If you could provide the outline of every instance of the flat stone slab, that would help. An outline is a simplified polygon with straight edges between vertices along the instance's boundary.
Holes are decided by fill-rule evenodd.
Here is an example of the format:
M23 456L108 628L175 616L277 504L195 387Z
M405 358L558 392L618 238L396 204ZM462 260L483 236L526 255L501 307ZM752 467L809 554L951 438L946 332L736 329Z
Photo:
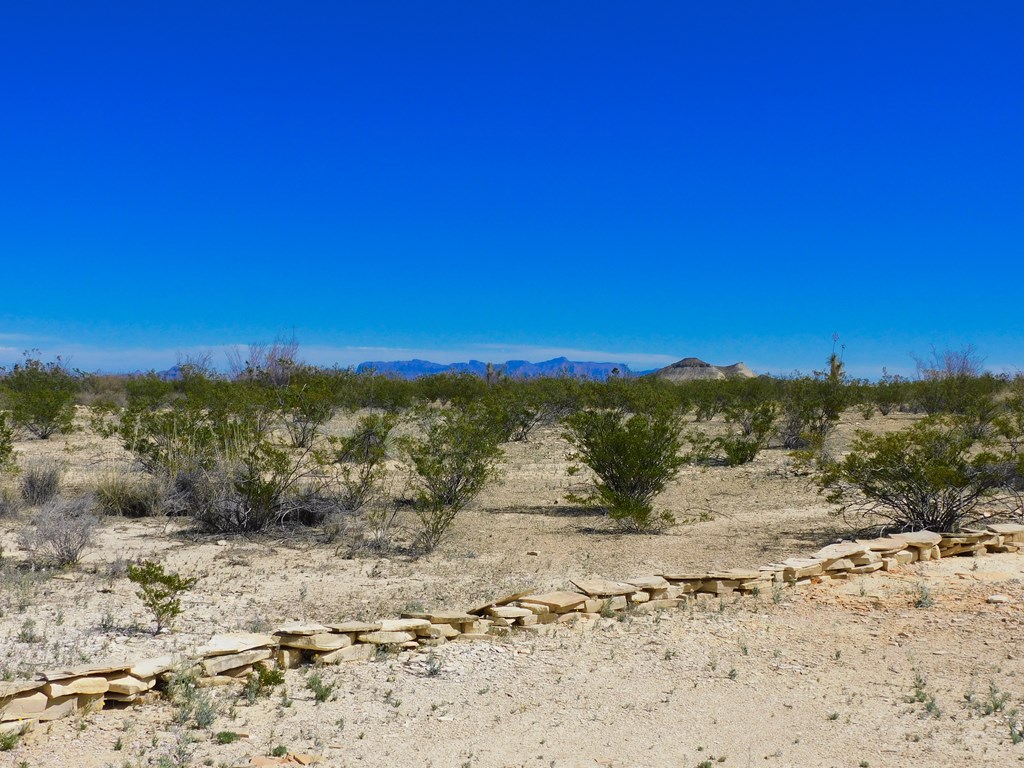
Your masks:
M638 589L646 589L650 590L667 589L671 586L669 582L661 576L632 577L626 580L628 584L632 585Z
M376 655L377 649L373 644L356 644L348 647L325 653L314 654L314 661L319 663L328 664L335 664L347 662L366 661L372 659Z
M124 672L128 670L132 664L130 661L125 663L106 665L92 665L75 667L53 670L49 670L41 674L42 678L47 681L57 681L70 678L82 677L98 675L105 675L118 672Z
M497 606L492 608L487 609L487 615L500 618L509 619L515 619L533 615L532 611L526 608L515 607L511 606Z
M414 632L402 631L382 631L363 633L358 635L358 639L360 643L379 645L385 645L400 644L415 640L416 636Z
M637 591L636 586L630 583L612 581L596 576L570 579L571 583L587 595L595 597L607 597L632 594Z
M998 534L1005 535L1024 534L1024 524L1008 523L995 523L993 524L988 524L987 529L992 532Z
M528 590L515 593L481 604L476 607L470 609L467 613L474 614L479 614L484 612L491 607L506 605L523 598L530 594L532 590Z
M707 573L689 572L666 572L660 575L665 579L671 582L680 581L703 581L709 577Z
M407 612L402 614L402 618L415 619L424 619L428 621L432 624L464 624L474 622L478 617L462 611L444 610L439 611Z
M57 698L70 695L85 694L93 695L106 693L110 687L108 678L100 676L75 678L58 682L47 683L44 690L50 698Z
M431 626L431 622L427 619L414 619L408 618L406 619L382 620L380 630L384 632L414 632L427 629Z
M313 635L330 632L330 627L322 624L309 622L288 622L274 630L274 635Z
M858 539L857 544L866 546L870 551L879 552L895 552L905 548L907 545L905 541L891 537L882 537L878 538L863 540Z
M321 652L333 651L352 645L353 641L351 635L344 633L333 633L328 631L323 633L303 635L280 635L280 642L282 646L289 648Z
M217 676L226 671L246 666L271 657L272 651L268 648L255 648L241 653L215 656L205 659L202 663L207 676Z
M586 600L586 596L582 594L573 592L560 591L523 596L520 601L534 603L545 606L556 612L570 611L582 605Z
M197 651L198 655L207 657L221 655L235 654L261 647L273 647L277 645L277 638L271 635L251 633L232 633L214 636L208 644Z
M908 545L920 548L930 548L941 543L943 537L939 534L934 532L921 530L921 531L891 534L890 538L905 541Z
M129 674L139 678L146 678L153 677L169 670L173 665L173 658L170 654L143 660L133 664L128 670Z
M347 621L342 623L330 624L328 625L331 630L335 632L350 633L357 633L379 631L382 625L378 622Z
M27 681L0 681L0 700L6 699L23 693L41 690L45 684L43 680Z

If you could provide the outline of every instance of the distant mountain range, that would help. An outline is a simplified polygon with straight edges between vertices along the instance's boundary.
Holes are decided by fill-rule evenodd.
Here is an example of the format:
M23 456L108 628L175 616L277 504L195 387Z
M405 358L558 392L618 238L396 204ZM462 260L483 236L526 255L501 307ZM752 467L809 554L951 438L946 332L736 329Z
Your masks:
M756 375L742 363L726 366L715 366L693 357L684 359L658 370L634 372L624 363L606 362L572 361L564 356L537 363L521 360L510 360L492 367L497 372L512 379L526 379L546 377L564 377L602 381L612 376L632 377L649 375L674 381L685 381L713 379L748 378ZM466 373L482 377L487 375L487 363L477 360L445 364L417 359L400 361L378 361L361 363L356 368L357 373L368 373L410 380L425 376L447 373ZM177 365L156 374L164 380L177 380L183 377L181 367Z
M551 360L535 363L523 360L511 360L493 366L494 370L510 378L519 379L562 376L581 379L604 380L613 375L631 376L635 375L625 363L573 361L565 357L559 357ZM415 359L403 361L386 361L364 362L357 366L356 371L363 374L372 370L379 375L408 379L444 373L467 373L484 377L487 372L487 363L476 360L447 364L436 363L429 361Z

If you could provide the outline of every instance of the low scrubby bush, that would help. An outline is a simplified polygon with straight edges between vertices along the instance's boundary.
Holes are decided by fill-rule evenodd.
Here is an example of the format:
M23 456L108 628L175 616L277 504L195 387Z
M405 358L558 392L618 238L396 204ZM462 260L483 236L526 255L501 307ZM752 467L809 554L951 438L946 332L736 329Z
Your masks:
M48 560L61 567L77 564L85 550L91 543L98 526L98 520L92 513L93 500L88 496L71 499L57 497L45 504L36 515L30 528L23 532L20 541L21 546L30 551L35 559Z
M423 435L403 441L404 452L415 472L412 482L418 527L415 545L421 551L429 552L436 548L462 509L473 500L496 475L498 462L502 455L495 432L484 409L477 407L452 407L422 414Z
M20 480L20 493L24 502L31 506L36 506L44 504L57 496L59 492L64 472L64 465L59 462L48 460L43 460L28 464L23 469Z
M139 586L138 596L153 615L156 623L156 633L169 626L181 611L180 598L182 594L192 588L198 581L197 577L186 578L172 572L165 571L163 565L152 561L145 560L137 564L128 564L127 571L128 579Z
M680 423L675 411L664 408L650 412L626 414L619 410L582 410L566 418L565 438L573 448L567 459L584 464L594 472L596 479L589 493L582 495L572 495L570 500L605 509L610 518L623 530L634 532L657 531L671 524L675 518L668 511L656 512L652 501L677 474L687 459L681 455Z

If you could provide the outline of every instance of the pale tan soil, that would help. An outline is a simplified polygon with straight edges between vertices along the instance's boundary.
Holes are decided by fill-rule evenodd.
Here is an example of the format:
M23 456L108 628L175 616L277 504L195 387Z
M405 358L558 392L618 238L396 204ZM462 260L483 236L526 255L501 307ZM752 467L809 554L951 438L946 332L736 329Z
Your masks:
M325 621L386 616L413 609L468 606L515 591L564 587L569 578L597 572L613 579L671 570L695 570L757 565L816 549L849 532L802 475L793 473L788 452L772 448L745 467L686 468L658 502L686 522L661 535L612 534L603 515L568 504L564 497L581 482L567 474L566 446L557 428L538 429L529 442L507 445L503 478L460 515L449 538L429 557L414 559L402 555L346 557L314 531L280 532L249 538L198 533L183 519L137 520L106 518L102 532L77 569L54 577L8 566L0 588L0 672L22 676L48 666L187 650L205 643L213 632L262 628L292 619ZM83 492L105 474L128 467L130 459L114 440L102 440L86 428L84 414L80 414L81 431L46 441L23 439L15 445L23 464L44 457L58 457L67 463L66 491ZM174 633L155 637L148 631L151 621L123 573L110 574L128 558L158 558L174 571L200 577L198 586L183 598L183 611ZM913 418L904 415L866 421L850 413L831 441L841 451L856 428L887 430L903 427ZM12 566L25 559L17 544L17 534L32 518L30 510L14 519L0 519L0 543ZM17 638L28 620L44 641L26 644ZM330 428L344 431L352 418L339 417ZM700 429L721 430L722 424L699 425Z
M557 765L686 766L726 755L726 765L896 765L915 755L935 765L1008 765L1024 757L1024 746L1008 746L1008 726L997 717L969 717L962 696L972 683L981 696L992 678L1020 705L1019 653L1021 581L997 586L1019 602L1008 608L982 604L995 585L956 579L951 571L969 569L973 559L908 568L911 579L865 579L794 595L777 607L769 595L725 608L608 622L591 631L561 628L554 636L496 646L450 646L438 650L442 673L430 678L416 665L394 660L323 671L337 686L338 700L314 708L300 671L287 673L292 706L278 711L275 701L237 710L252 738L223 748L199 731L194 765L208 757L227 764L279 744L330 755L329 765ZM291 619L375 618L419 607L464 608L502 593L565 586L568 578L596 572L614 579L677 570L754 566L815 549L850 533L780 450L768 450L745 468L686 469L659 502L687 522L658 537L608 534L605 520L563 500L578 480L569 477L557 428L507 447L506 476L459 517L452 535L433 556L416 560L404 556L344 558L313 533L225 538L191 532L183 521L106 519L99 541L76 570L53 577L18 568L17 533L31 514L0 520L0 541L9 564L0 572L0 672L21 676L49 666L188 651L221 631L264 628ZM50 725L51 734L0 756L0 764L114 766L170 748L170 709L165 706L89 716L83 731L75 720ZM156 556L177 571L201 577L172 633L153 637L147 615L124 576L107 576L117 559ZM127 466L128 458L116 444L83 432L49 441L18 441L21 457L63 456L69 463L68 487L82 491L106 472ZM901 429L914 419L903 415L866 421L849 413L831 441L832 451L843 451L856 428ZM919 668L947 714L937 720L919 718L921 706L904 704ZM919 573L934 583L938 607L924 611L911 608ZM1024 573L1021 556L997 556L977 561L986 569ZM859 595L860 585L886 594L879 609ZM112 746L126 717L133 724L119 753ZM22 642L27 620L43 641ZM220 692L226 708L237 693ZM222 719L215 729L242 726Z
M231 688L215 690L221 713L211 731L181 730L173 724L174 707L162 704L59 721L29 736L14 751L0 755L0 766L26 760L31 767L138 765L172 753L183 732L190 736L191 765L235 765L282 744L291 751L323 755L327 766L682 766L688 768L707 760L727 766L1010 766L1024 763L1024 744L1013 745L1008 736L1014 708L1024 707L1024 614L1024 555L1003 555L914 564L895 576L869 576L786 592L779 605L768 594L723 604L713 600L661 615L599 620L596 625L555 627L549 636L516 638L496 645L452 644L436 650L436 676L423 653L318 671L335 689L334 699L317 706L304 683L308 669L288 672L285 690L248 707ZM1008 697L1002 711L984 715L990 684ZM211 732L235 729L249 737L229 746L215 745ZM935 697L938 717L914 700L918 675L925 697ZM985 598L997 591L1017 601L1013 606L988 605ZM930 608L913 607L924 584L936 603Z

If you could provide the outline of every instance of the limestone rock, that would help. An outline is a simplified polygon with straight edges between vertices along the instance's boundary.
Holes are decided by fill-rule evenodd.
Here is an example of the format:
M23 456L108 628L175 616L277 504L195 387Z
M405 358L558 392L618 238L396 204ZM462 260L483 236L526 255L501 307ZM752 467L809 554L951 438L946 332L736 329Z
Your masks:
M325 632L324 633L295 635L280 635L280 643L282 647L321 652L327 652L350 646L354 643L350 634Z
M248 633L232 633L214 636L208 644L198 650L198 655L208 657L220 655L236 654L262 647L273 647L277 645L277 639L271 635Z
M356 645L325 653L314 654L313 658L316 663L331 664L346 662L366 661L372 659L376 654L376 646L371 644L356 644Z
M236 669L271 657L273 651L269 648L257 648L235 654L214 656L203 660L202 664L207 676L214 676L219 675L228 670ZM111 690L114 690L113 684Z
M360 633L377 631L381 629L381 624L377 622L348 621L340 623L328 625L331 630L335 632L348 633Z
M364 643L377 645L392 644L399 644L414 640L416 636L414 632L398 631L382 631L362 633L357 636L360 643Z
M57 698L65 696L80 694L102 694L108 691L110 687L109 682L106 677L96 676L77 678L58 682L48 683L43 690L51 698Z
M612 581L596 576L586 578L570 579L571 583L587 595L593 597L606 597L631 594L637 591L637 587L631 584Z
M520 600L520 604L527 608L531 604L544 606L557 613L562 613L580 608L586 599L583 594L561 591L530 595Z

